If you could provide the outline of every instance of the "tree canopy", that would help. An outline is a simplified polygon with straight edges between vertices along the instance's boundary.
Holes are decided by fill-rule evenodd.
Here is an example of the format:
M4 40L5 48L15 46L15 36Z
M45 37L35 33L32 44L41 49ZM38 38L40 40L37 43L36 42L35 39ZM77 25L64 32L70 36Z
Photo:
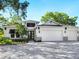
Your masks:
M22 22L23 22L20 16L15 15L8 20L5 20L7 19L2 16L0 16L0 22L4 24L11 25L15 25L16 27L16 32L17 32L22 36L26 34L27 34L27 30L23 24L22 26ZM3 33L3 29L1 27L0 29L0 33Z
M26 17L27 9L29 2L28 4L27 0L23 1L25 2L20 2L20 0L0 0L0 10L3 10L5 12L7 9L11 16L13 15L11 14L16 14L22 16L22 17Z
M52 20L57 22L61 24L70 25L75 26L77 23L76 24L77 16L72 17L65 13L61 12L48 12L43 16L41 17L41 21L44 22L48 22L46 21Z
M27 17L26 12L27 14L27 8L29 4L30 3L26 1L28 0L23 0L23 2L20 2L20 0L0 0L0 12L1 10L0 17L0 22L1 22L8 25L15 25L16 27L16 31L21 35L25 35L27 31L27 30L23 24L22 26L22 18L26 19L25 18ZM6 14L8 13L10 14L6 16L10 16L8 19L3 16L4 14L5 12Z
M22 24L22 20L20 16L15 15L13 16L9 19L9 21L10 19L9 24L13 24L14 25L18 23Z
M22 22L23 22L20 16L15 15L12 17L11 18L8 24L9 25L15 25L16 27L16 31L22 36L26 34L27 34L27 30L23 24L22 26Z
M1 23L6 24L7 23L7 19L2 16L0 16L0 22L3 22Z

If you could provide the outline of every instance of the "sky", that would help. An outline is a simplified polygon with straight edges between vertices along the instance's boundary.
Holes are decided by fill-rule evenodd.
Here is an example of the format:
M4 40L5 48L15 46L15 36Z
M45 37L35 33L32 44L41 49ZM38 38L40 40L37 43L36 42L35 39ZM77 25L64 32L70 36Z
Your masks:
M54 12L56 11L59 12L64 12L68 14L70 16L78 16L77 22L78 24L77 25L79 26L79 0L26 0L30 3L27 9L27 20L33 20L40 21L42 16L45 15L46 12L52 12L50 11ZM23 2L25 0L20 0L20 2ZM9 13L5 14L5 16L9 15L7 14Z
M35 20L40 21L42 15L43 16L46 12L50 11L55 12L55 11L60 12L64 12L68 14L70 16L78 16L79 17L79 0L26 0L30 3L27 9L27 19L30 20ZM78 18L77 22L79 26L79 18ZM22 2L23 0L20 1Z

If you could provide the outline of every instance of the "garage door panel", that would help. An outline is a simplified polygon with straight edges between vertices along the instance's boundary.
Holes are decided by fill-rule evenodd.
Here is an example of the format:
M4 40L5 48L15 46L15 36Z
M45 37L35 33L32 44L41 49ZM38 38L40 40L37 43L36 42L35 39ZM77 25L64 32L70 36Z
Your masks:
M68 40L77 40L77 32L75 31L68 31Z
M42 35L43 37L42 36L42 41L62 41L62 31L52 30L54 31L43 31Z

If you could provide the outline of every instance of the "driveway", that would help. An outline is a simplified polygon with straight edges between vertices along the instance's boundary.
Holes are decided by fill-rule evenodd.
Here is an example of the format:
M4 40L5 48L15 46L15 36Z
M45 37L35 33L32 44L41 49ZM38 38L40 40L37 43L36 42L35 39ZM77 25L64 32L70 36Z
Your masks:
M37 43L32 42L28 43L15 45L8 45L0 46L0 59L79 59L79 42L64 42L66 43L62 42L58 43L59 42L45 42Z

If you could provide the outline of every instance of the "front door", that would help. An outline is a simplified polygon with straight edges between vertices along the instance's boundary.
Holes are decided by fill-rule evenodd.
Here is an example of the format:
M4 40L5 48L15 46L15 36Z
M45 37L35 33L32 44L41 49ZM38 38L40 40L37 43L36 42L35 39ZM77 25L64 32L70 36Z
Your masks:
M28 34L28 39L30 40L34 40L34 31L29 31Z

